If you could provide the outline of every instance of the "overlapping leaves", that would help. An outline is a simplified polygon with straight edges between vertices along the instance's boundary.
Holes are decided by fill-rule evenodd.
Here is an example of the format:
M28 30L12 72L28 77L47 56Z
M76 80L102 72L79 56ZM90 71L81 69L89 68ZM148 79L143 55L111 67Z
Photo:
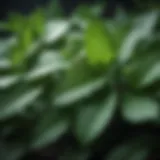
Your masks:
M34 125L30 129L31 142L28 148L35 149L45 147L52 143L56 142L70 130L81 144L90 144L99 138L104 131L110 127L112 120L122 116L123 120L135 124L150 122L156 122L159 118L159 102L149 89L156 83L159 84L159 67L160 69L158 40L153 39L154 35L158 35L155 29L159 16L159 12L151 12L137 18L124 18L124 24L117 20L109 21L103 21L97 18L99 13L95 12L91 17L91 10L86 19L84 17L85 26L81 27L81 21L76 24L80 25L75 29L74 15L71 20L55 20L49 21L44 25L40 26L43 22L43 17L40 17L38 13L31 17L31 22L37 26L36 30L31 24L30 30L23 30L23 28L14 23L14 28L17 32L21 31L17 46L16 38L12 41L8 40L0 43L1 50L0 54L0 121L3 125L10 123L10 119L18 117L28 122L28 117ZM109 156L109 160L125 159L134 160L144 160L148 153L148 147L130 143L117 149ZM15 64L22 64L20 68L25 65L25 68L19 73L16 68L12 68L13 60ZM77 157L73 154L76 159L87 159L86 153ZM15 156L18 160L19 154L19 148L15 149ZM30 37L33 32L38 35L38 39ZM17 50L10 54L11 49L18 46ZM3 159L8 160L7 154L4 153ZM159 90L159 86L156 86L156 94ZM33 111L32 116L25 116ZM19 22L23 25L23 19L21 18ZM18 121L17 126L21 127ZM83 19L84 15L79 16ZM45 27L44 31L41 27ZM144 91L147 87L147 92ZM11 60L10 56L13 56Z

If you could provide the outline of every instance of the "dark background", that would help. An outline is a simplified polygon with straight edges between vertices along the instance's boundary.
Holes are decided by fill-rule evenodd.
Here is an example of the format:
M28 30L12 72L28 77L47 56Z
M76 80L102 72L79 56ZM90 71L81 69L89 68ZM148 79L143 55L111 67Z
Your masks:
M6 20L8 17L9 13L15 12L27 15L27 14L32 12L33 11L37 8L42 7L42 8L49 4L51 1L55 1L53 0L1 0L0 11L0 20ZM128 12L134 8L135 8L135 3L132 1L134 0L102 0L100 1L104 1L105 5L104 9L103 14L102 16L106 17L107 16L113 16L116 8L118 6L120 6ZM95 3L99 0L59 0L60 5L66 16L69 16L75 8L81 4L90 4Z

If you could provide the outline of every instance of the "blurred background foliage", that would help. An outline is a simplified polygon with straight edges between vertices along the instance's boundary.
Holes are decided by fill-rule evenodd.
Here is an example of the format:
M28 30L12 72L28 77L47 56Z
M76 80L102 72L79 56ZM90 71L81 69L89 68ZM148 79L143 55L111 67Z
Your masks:
M140 1L136 0L138 9L126 14L121 8L117 8L115 16L110 19L101 17L101 13L103 9L103 2L100 1L94 5L90 6L80 5L67 19L63 13L63 9L58 8L59 4L55 1L46 9L38 9L28 16L24 16L19 14L12 14L6 23L1 23L1 32L6 31L11 33L9 37L0 39L0 159L5 160L27 160L31 159L46 160L136 160L156 160L160 159L159 153L160 149L160 70L160 18L159 3L156 1ZM142 5L144 9L139 9Z

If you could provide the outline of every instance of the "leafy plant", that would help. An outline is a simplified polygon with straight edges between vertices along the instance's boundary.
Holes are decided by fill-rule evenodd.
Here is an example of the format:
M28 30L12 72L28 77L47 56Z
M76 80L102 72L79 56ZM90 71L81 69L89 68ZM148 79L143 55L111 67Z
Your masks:
M59 159L89 160L96 159L117 160L121 159L138 160L147 160L151 154L159 149L159 104L159 53L160 49L159 45L159 30L155 29L158 24L159 12L157 11L141 14L135 17L127 16L121 12L112 20L102 20L94 9L88 9L87 18L83 18L84 15L75 13L69 20L61 19L52 19L45 22L40 12L38 12L29 17L25 18L20 17L14 21L10 21L8 24L15 33L14 37L6 41L0 40L0 125L1 129L0 134L0 159L9 160L29 159L33 157L33 152L46 159L44 149L49 146L51 146L52 157ZM17 48L16 52L13 48ZM31 157L27 157L31 153Z

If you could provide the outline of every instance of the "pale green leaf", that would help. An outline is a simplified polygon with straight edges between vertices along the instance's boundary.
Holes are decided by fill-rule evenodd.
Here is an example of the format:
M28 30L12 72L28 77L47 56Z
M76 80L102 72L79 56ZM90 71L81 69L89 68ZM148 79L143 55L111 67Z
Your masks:
M46 30L44 38L45 42L49 43L53 43L55 42L65 35L68 31L70 27L70 23L68 21L64 20L51 20L53 21L49 21L46 25Z
M15 75L10 75L6 76L0 76L0 89L5 89L9 87L10 87L16 83L17 83L20 77Z
M129 121L133 123L142 123L150 121L152 121L156 120L159 116L159 107L158 103L154 100L150 98L146 97L128 96L130 97L126 97L122 108L122 113L124 118Z
M11 68L11 64L9 60L5 58L0 58L0 70L9 69Z
M54 51L45 51L39 58L38 62L34 68L29 72L26 75L26 79L29 80L33 80L38 79L44 77L48 75L50 75L58 71L65 70L67 67L68 69L69 64L65 61L64 60L60 55L60 54Z

